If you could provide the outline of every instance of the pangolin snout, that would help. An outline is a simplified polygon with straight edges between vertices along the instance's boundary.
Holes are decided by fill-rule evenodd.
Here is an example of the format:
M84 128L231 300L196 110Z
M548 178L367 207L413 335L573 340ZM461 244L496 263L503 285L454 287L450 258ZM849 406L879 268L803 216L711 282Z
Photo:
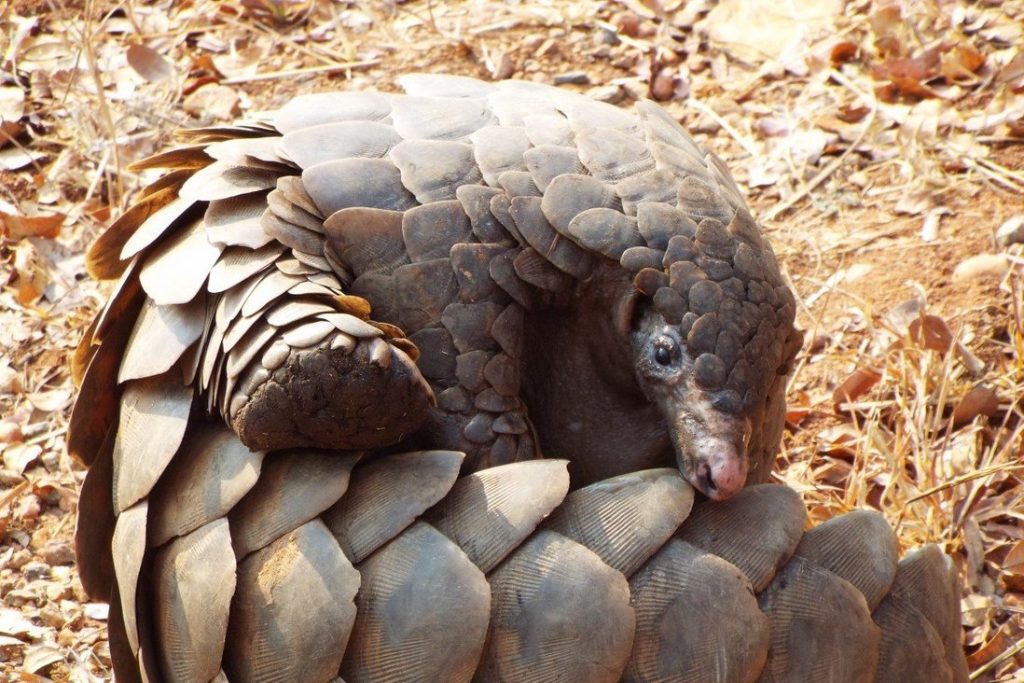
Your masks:
M723 414L707 405L707 409L684 415L674 426L674 438L678 464L685 478L710 499L718 501L726 500L741 490L745 485L749 468L747 449L750 431L748 420Z
M745 484L748 471L748 461L744 450L738 450L735 446L722 443L713 452L706 454L706 460L698 463L698 479L704 486L697 486L710 498L717 501L726 500L741 490Z

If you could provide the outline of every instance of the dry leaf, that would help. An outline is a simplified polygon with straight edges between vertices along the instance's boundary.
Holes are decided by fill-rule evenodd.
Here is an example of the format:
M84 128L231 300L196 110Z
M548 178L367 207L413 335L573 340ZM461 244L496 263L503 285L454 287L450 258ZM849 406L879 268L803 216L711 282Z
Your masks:
M832 399L835 412L842 412L843 404L854 402L866 393L881 380L881 373L873 369L867 368L858 368L852 373L834 390Z
M1017 541L1013 545L1003 561L1001 569L1001 581L1007 590L1020 592L1024 590L1024 541Z
M16 122L21 119L24 114L25 93L22 88L14 86L5 86L0 88L0 120L7 122Z
M812 38L828 36L834 29L835 18L843 16L844 3L839 0L790 0L782 4L776 0L721 0L710 12L704 22L709 37L722 48L744 61L759 64L768 59L778 59L795 47L803 51Z
M937 239L939 234L939 227L942 216L951 215L952 211L944 207L935 207L927 212L923 221L920 233L922 241L927 242L931 242Z
M842 121L849 123L857 123L864 119L870 112L870 108L866 106L843 105L838 108L836 116Z
M1007 246L1011 244L1024 243L1024 213L1020 213L1012 216L1001 224L996 233L996 243L1002 246Z
M239 113L239 95L233 88L219 84L209 84L200 88L186 98L183 104L184 110L202 120L220 120L227 121L236 117Z
M143 78L147 81L153 83L164 80L173 75L173 65L155 50L145 45L139 44L129 46L126 56L129 65Z
M3 452L3 460L4 468L13 472L19 475L23 474L27 467L39 457L42 453L42 448L38 445L34 444L30 445L22 443L14 443L6 447Z
M8 146L0 150L0 170L11 171L18 170L37 162L45 157L45 153L34 150L25 149L19 146Z
M992 416L999 408L999 398L997 393L989 387L980 386L972 389L964 395L954 409L952 419L954 426L959 426L971 422L979 415Z
M907 334L911 341L920 347L930 350L946 353L953 346L954 336L947 324L938 315L926 314L911 321L908 327Z
M26 653L23 666L23 671L30 673L37 673L59 662L63 662L65 658L61 650L55 647L44 644L31 646Z
M794 429L799 428L800 425L812 411L810 397L806 392L794 392L791 396L787 397L786 408L786 421L789 426Z
M967 663L972 669L980 666L990 661L1013 645L1013 640L1007 637L1005 630L1005 626L1001 626L990 639L977 650L967 656Z
M30 403L38 410L44 412L55 412L67 406L70 401L71 395L70 391L62 389L45 391L29 393L27 397Z
M824 429L818 435L818 452L849 460L856 456L853 447L860 437L859 431L852 425L845 423Z
M948 82L953 82L974 79L975 75L984 64L986 60L985 55L975 50L970 45L957 45L941 56L941 73Z
M51 239L57 237L66 217L64 214L57 213L35 216L22 216L14 215L0 211L0 233L16 239L29 236L37 236Z
M844 63L852 61L858 57L859 53L859 46L855 43L848 41L842 41L835 44L830 52L830 58L832 65L837 67Z
M15 255L14 264L18 277L16 282L17 292L16 296L19 303L26 306L33 304L42 296L49 281L49 277L36 249L32 243L26 240L18 243L15 248Z

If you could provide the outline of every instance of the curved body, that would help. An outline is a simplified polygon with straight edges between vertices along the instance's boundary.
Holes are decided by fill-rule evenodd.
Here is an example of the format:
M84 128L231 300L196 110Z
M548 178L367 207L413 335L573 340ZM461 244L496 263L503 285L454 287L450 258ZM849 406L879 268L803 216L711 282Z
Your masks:
M193 143L142 163L172 169L93 245L87 262L95 276L122 278L74 357L82 390L72 416L68 450L91 467L82 494L78 538L83 583L91 594L112 600L111 649L119 679L332 680L506 680L891 680L913 624L936 680L960 680L965 669L954 639L958 611L949 567L931 549L915 556L901 585L892 534L860 519L879 547L801 540L803 513L793 495L778 487L740 488L766 479L782 428L784 378L797 345L791 295L725 167L652 103L629 113L545 86L422 76L405 79L408 96L333 92L296 98L279 111L235 126L192 132ZM684 479L709 497L736 501L704 508L726 516L722 534L697 542L708 521L684 523L694 492ZM770 549L752 565L716 545L728 536L758 545L757 523L782 525ZM916 610L922 577L945 592L940 616ZM849 616L852 631L815 633L836 609ZM691 612L686 606L713 583L721 599ZM738 527L726 512L761 509ZM801 609L820 590L829 609ZM794 639L809 638L803 661L794 655ZM780 497L790 511L755 504Z

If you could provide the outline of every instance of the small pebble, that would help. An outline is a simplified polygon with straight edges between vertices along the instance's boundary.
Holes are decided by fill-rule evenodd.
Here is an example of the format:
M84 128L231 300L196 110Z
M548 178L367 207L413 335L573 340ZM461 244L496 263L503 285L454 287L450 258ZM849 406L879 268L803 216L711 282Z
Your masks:
M675 93L675 69L666 68L659 71L651 83L651 97L657 101L666 101L672 99Z
M618 85L610 85L606 86L601 86L593 88L587 92L588 96L595 100L612 104L616 104L624 100L626 96L626 92Z
M59 609L52 605L46 605L40 610L39 615L40 620L45 624L55 629L62 628L67 621Z
M992 278L996 279L1004 277L1010 268L1010 262L1007 256L1002 254L979 254L963 261L957 265L952 274L953 281L958 282Z
M87 618L99 621L106 621L108 617L109 605L102 603L87 603L84 607L84 613Z
M996 233L996 240L997 244L1004 247L1013 244L1024 244L1024 214L1017 214L1005 221L998 229Z
M12 421L5 420L0 422L0 443L11 443L21 441L23 437L20 425Z
M620 34L631 37L635 37L639 35L640 29L640 18L635 12L620 12L615 18L613 22Z
M48 543L40 552L40 555L47 564L51 565L68 565L73 563L75 558L74 552L69 544L61 542Z
M23 575L30 581L34 581L50 578L50 566L42 562L30 562L23 567Z
M23 476L11 470L4 469L0 469L0 490L5 490L13 488L23 482L24 480Z
M31 561L32 556L31 552L26 549L22 549L15 552L11 557L7 564L7 566L13 569L19 569L23 567Z
M580 71L573 71L559 74L554 77L554 83L557 85L571 84L582 85L590 84L590 77L586 72Z

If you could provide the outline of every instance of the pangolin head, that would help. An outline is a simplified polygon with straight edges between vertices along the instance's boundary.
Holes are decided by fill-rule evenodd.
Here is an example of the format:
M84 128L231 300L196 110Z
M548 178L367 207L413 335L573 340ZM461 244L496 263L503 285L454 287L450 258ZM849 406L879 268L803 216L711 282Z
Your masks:
M787 373L803 337L794 327L795 305L793 295L783 279L771 247L763 240L750 213L741 206L730 215L710 215L699 221L664 215L674 226L659 241L622 256L622 264L635 272L633 283L637 293L629 314L629 333L633 368L641 388L663 415L683 476L710 499L724 500L744 487L750 466L748 448L765 424L765 405L771 391ZM641 217L641 223L653 224L652 217Z

